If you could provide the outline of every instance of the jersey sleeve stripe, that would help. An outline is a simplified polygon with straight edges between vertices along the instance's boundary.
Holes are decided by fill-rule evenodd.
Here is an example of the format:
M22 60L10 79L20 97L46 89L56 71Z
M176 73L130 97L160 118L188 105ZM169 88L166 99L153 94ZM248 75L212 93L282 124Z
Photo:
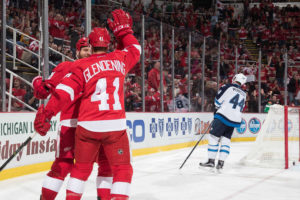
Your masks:
M133 45L139 52L140 55L141 53L141 46L136 44L133 44Z
M215 98L218 99L220 99L222 96L230 86L231 85L226 85L220 88L221 91L217 94Z
M65 119L67 120L62 120L60 121L60 125L68 127L77 127L77 119Z
M60 84L58 85L57 85L56 89L59 89L64 91L67 92L70 96L71 101L75 100L74 99L74 91L72 87L71 89L71 87L64 84Z
M136 44L131 45L134 46L139 52L140 55L141 53L141 46ZM122 50L123 51L128 52L128 47Z
M220 106L221 104L216 98L215 100L215 104L216 104Z
M49 81L53 76L54 76L55 72L52 72L48 78Z

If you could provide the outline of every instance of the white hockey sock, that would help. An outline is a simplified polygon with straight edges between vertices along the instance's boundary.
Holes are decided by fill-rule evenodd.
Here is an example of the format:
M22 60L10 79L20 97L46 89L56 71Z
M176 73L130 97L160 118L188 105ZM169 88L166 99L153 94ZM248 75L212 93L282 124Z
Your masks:
M221 144L220 151L219 160L225 161L228 156L230 152L230 148L231 140L225 137L221 137Z
M218 152L219 146L219 138L211 134L209 134L208 139L208 159L215 159Z
M99 189L105 188L106 189L111 189L112 187L112 185L113 177L108 177L98 176L96 180L96 187Z
M54 178L49 176L45 176L47 177L44 179L43 185L42 187L55 192L58 193L63 183L63 180L57 179L59 178Z

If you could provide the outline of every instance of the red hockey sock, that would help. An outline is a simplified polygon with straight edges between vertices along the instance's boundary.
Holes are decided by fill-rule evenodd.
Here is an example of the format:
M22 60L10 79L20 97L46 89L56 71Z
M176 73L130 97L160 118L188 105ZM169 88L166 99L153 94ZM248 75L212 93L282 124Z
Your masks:
M111 194L112 200L125 200L129 199L129 195L130 191L131 181L133 173L132 167L129 163L129 165L116 165L112 167L113 174L114 174L112 187L111 192Z
M81 197L84 190L85 181L87 180L93 168L93 163L75 163L75 164L71 172L71 175L67 185L67 189L66 193L67 195L66 200L79 200Z
M101 188L100 190L98 187L97 192L98 198L100 198L102 200L111 200L110 191L110 189L105 189Z
M64 179L71 170L71 169L73 165L73 159L63 159L57 158L52 165L51 169L47 175L43 183L42 192L42 200L54 200L58 193L63 183Z
M97 179L96 184L97 182L97 193L98 197L102 200L110 200L110 196L112 184L112 179L113 179L112 177L108 177L98 176Z
M110 199L113 200L129 200L129 197L128 196L120 195L115 195Z
M80 194L73 192L69 190L66 191L67 197L66 195L66 200L80 200L82 196L82 194Z
M42 188L42 193L41 200L54 200L57 195L58 192L44 188Z

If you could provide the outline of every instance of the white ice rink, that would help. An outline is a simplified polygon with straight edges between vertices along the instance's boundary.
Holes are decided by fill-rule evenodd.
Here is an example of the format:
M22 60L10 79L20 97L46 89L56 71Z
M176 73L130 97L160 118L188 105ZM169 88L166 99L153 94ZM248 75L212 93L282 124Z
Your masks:
M300 170L297 166L288 170L247 167L239 165L238 162L245 154L252 143L232 143L231 153L225 163L223 172L218 174L207 171L198 167L199 161L206 161L206 145L197 148L185 165L181 170L178 169L192 148L189 148L136 157L133 158L134 175L132 185L131 200L300 200ZM0 200L38 200L43 180L46 172L29 175L8 180L0 181ZM86 185L82 200L96 200L95 177L95 170ZM62 189L57 198L59 200L65 199L65 190L66 184L64 184Z

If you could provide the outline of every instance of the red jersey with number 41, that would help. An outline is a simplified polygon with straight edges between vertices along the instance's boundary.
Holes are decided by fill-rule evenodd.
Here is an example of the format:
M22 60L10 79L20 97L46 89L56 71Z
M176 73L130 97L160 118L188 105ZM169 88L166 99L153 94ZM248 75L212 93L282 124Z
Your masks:
M124 80L126 75L135 65L139 61L141 50L141 48L138 42L134 36L130 34L123 38L123 44L126 48L123 50L117 50L111 53L94 54L88 58L78 60L73 63L73 67L70 75L64 78L60 84L56 87L56 91L59 96L59 108L51 107L55 114L61 109L63 102L74 100L78 95L82 94L80 107L79 109L78 124L88 130L96 132L103 132L123 130L126 129L126 124L124 102Z

